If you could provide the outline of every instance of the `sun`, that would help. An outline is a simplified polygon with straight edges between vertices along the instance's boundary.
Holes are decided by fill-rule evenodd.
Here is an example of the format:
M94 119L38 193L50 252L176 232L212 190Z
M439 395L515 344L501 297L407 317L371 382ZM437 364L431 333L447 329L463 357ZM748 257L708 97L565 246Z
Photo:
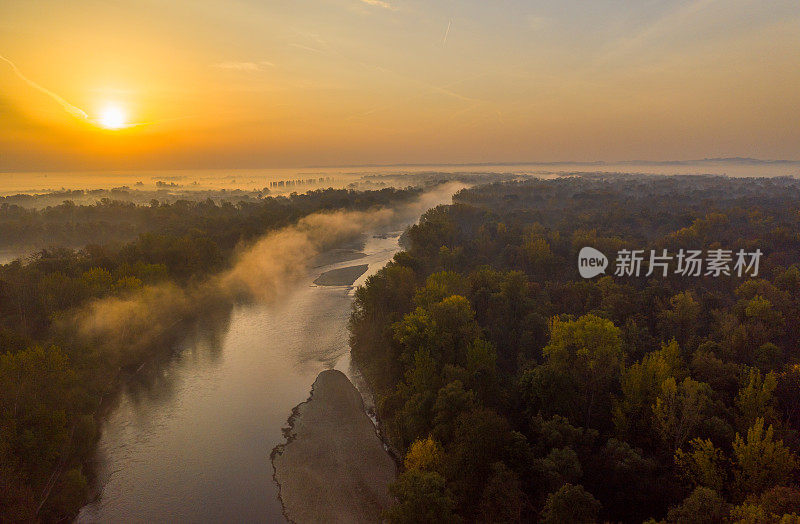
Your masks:
M113 104L109 104L101 110L97 121L100 126L107 129L120 129L127 126L127 115L123 108L118 105Z

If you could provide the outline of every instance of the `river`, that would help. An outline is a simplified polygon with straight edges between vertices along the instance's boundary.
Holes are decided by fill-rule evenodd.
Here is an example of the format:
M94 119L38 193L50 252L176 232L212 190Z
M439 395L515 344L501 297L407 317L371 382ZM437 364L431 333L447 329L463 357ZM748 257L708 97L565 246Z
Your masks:
M356 281L356 286L385 265L399 249L397 232L382 238L368 234L362 250L367 257L314 268L279 301L271 304L236 306L225 326L199 326L186 336L172 360L155 368L147 379L127 381L104 422L97 452L97 498L80 511L78 522L284 522L269 456L272 449L284 440L282 431L293 407L306 400L318 372L336 367L357 382L350 364L346 324L351 310L353 288L340 286L315 286L311 282L325 270L368 263L368 271Z

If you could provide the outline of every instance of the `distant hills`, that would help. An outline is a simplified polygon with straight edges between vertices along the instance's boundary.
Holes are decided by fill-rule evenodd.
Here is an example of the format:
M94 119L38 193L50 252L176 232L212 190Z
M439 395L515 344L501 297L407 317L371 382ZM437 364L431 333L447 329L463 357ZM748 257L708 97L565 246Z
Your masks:
M359 168L404 167L446 167L516 166L526 165L547 166L579 165L584 166L633 165L661 165L665 166L676 165L694 165L699 164L730 163L749 165L800 165L800 160L768 159L760 159L748 157L718 157L689 160L634 160L612 161L530 161L508 162L479 162L457 163L401 163L337 165L329 165L305 166L309 169L338 168L346 167Z
M695 164L700 163L734 163L750 165L789 165L800 164L800 160L784 160L780 159L774 160L767 160L748 157L723 157L721 158L707 158L695 160L677 161L631 161L619 162L623 164L633 164L672 165Z

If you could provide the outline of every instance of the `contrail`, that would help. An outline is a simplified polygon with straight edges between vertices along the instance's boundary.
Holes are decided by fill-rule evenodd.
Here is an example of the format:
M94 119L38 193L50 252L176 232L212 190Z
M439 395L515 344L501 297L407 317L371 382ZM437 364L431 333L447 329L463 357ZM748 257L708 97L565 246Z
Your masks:
M26 77L12 61L0 54L0 59L8 63L16 75L30 86L49 96L59 104L60 104L65 111L74 117L80 119L88 120L88 116L86 112L68 102L60 96Z
M452 20L449 20L443 40L442 45L443 46L445 45L448 37L451 26Z

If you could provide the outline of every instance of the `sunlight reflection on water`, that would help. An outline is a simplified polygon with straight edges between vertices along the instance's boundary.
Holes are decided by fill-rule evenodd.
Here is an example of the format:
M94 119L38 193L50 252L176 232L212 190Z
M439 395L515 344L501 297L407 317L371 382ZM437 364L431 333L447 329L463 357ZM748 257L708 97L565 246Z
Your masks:
M283 520L269 457L271 449L282 441L282 430L293 407L307 399L312 382L321 370L336 367L346 372L350 368L346 326L352 299L350 287L320 287L309 284L323 270L355 264L370 264L367 273L359 278L359 283L383 266L399 248L396 235L388 238L368 237L364 250L368 257L317 268L285 298L276 304L237 307L219 333L204 327L188 336L177 356L159 369L154 379L127 385L105 423L98 451L99 498L81 510L78 522L141 521L225 521L274 522Z

